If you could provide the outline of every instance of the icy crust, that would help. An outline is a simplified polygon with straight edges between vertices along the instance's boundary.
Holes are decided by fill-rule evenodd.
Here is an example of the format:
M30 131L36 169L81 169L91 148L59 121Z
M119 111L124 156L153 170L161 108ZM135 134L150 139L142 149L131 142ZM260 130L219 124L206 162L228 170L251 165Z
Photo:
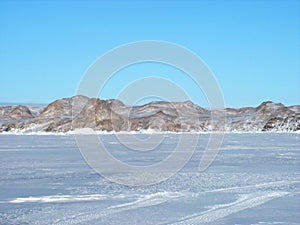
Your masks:
M152 102L148 104L140 106L126 106L121 101L115 100L102 100L95 98L90 98L83 96L74 96L74 97L57 100L43 108L35 108L24 106L8 106L0 107L0 133L8 132L19 133L37 133L41 132L58 133L68 133L80 128L90 128L98 132L129 132L146 133L169 132L189 132L193 133L230 132L294 132L300 130L300 106L293 106L287 107L280 103L265 102L256 107L248 107L236 109L230 108L215 110L208 110L196 105L190 101L182 102Z
M93 225L122 224L207 224L211 225L220 224L282 224L299 225L300 217L299 213L300 185L299 158L300 154L299 142L300 136L296 134L266 134L229 134L225 136L220 152L211 165L205 172L199 172L198 167L209 135L203 135L193 156L183 169L166 181L147 186L129 186L111 182L95 172L87 165L79 151L74 138L70 136L41 136L37 138L33 136L2 136L0 143L0 224L89 224ZM122 162L134 165L138 162L140 166L157 163L157 159L162 159L171 152L179 137L175 135L168 135L159 151L137 152L130 152L121 144L115 144L116 139L111 135L103 135L103 139L109 151L115 155ZM130 180L136 178L129 174L117 170L115 176L121 176L125 179ZM157 176L165 171L153 174Z

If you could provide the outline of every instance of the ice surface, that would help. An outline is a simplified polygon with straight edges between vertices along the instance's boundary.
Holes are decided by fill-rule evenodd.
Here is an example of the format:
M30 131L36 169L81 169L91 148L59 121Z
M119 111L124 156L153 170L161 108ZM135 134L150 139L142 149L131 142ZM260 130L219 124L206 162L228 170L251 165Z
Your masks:
M213 163L206 171L199 173L198 166L210 134L201 134L195 153L189 162L182 170L166 181L155 185L135 187L113 183L105 179L86 164L77 146L73 135L0 135L0 224L259 224L300 224L300 136L296 133L269 133L247 134L226 134L221 150ZM144 152L131 151L118 142L114 134L101 134L101 139L113 155L121 161L134 165L148 165L159 162L171 153L179 138L179 134L163 133L164 141L156 150ZM146 141L146 134L132 134ZM134 179L129 176L125 179Z

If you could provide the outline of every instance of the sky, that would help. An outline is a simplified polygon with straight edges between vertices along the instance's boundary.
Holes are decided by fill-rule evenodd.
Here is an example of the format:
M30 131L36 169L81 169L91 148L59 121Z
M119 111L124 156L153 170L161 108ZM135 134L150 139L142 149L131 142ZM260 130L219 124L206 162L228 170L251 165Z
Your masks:
M127 43L146 40L157 40L174 43L188 49L199 56L210 69L214 75L222 92L227 107L258 106L261 102L269 100L289 105L300 105L300 1L249 1L106 1L14 1L0 0L0 102L23 103L49 103L57 99L75 95L80 81L94 61L112 49ZM104 99L120 97L119 93L133 82L148 76L160 76L180 86L195 103L202 106L207 104L205 94L183 73L167 65L146 63L125 68L112 77L98 96ZM141 99L143 103L155 99L155 92L152 97ZM172 100L185 100L174 97ZM150 81L148 86L156 84Z

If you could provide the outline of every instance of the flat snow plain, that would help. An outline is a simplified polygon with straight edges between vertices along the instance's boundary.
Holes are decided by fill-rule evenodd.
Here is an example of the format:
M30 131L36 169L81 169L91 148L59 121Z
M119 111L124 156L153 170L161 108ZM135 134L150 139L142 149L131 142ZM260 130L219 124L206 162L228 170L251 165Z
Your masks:
M198 145L191 159L183 169L166 181L148 186L128 186L110 182L94 171L84 160L77 146L73 135L0 135L0 224L134 224L277 224L300 224L300 135L296 133L246 133L242 134L226 134L219 153L209 168L203 172L198 172L199 162L210 134L201 134ZM124 162L135 165L149 165L160 161L171 153L180 135L176 134L156 134L164 136L164 143L152 151L133 153L117 142L113 134L100 135L103 141L115 157ZM138 138L145 138L148 134L136 134Z

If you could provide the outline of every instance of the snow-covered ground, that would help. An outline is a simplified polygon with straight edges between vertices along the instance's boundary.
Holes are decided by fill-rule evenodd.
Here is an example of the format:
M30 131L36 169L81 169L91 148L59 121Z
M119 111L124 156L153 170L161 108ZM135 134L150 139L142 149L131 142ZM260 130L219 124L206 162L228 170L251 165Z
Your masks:
M90 168L84 160L77 146L73 135L0 135L0 224L259 224L300 224L300 135L295 133L246 133L242 134L226 134L220 152L209 168L203 172L198 172L199 162L202 156L209 134L200 134L199 144L192 158L182 170L166 181L154 185L134 187L113 183L105 179ZM104 143L114 156L124 162L134 165L148 165L159 162L171 153L180 135L176 134L155 134L164 136L164 143L155 150L144 152L133 152L126 149L124 145L118 143L113 134L100 135ZM148 134L134 134L143 139Z

